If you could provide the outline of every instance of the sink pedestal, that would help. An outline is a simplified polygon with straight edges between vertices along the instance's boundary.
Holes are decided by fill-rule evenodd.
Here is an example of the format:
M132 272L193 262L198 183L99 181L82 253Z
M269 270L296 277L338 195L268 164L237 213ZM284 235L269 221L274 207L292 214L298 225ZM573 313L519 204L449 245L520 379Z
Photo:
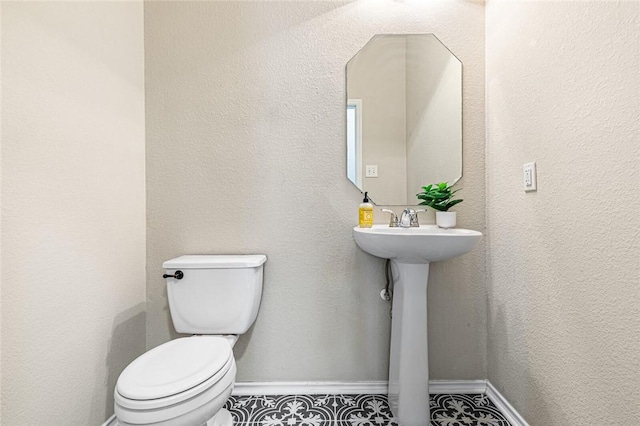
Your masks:
M430 422L427 329L427 286L430 262L443 261L465 254L475 246L482 236L480 232L458 228L450 229L441 229L433 225L405 228L375 225L371 228L361 228L357 227L353 229L355 241L365 252L384 259L391 259L394 284L389 377L389 400L392 412L401 426L428 426Z
M388 395L390 407L398 423L403 426L428 426L430 422L429 397L429 390L427 326L427 288L429 269L429 263L404 263L395 259L391 263L394 283Z

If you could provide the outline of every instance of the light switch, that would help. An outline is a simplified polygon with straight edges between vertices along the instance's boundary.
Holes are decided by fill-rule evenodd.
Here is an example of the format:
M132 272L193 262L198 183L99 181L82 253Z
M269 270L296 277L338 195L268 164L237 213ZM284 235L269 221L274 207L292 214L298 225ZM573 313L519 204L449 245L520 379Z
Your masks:
M365 177L370 178L377 178L378 176L378 166L376 165L366 165L365 170Z
M536 191L537 189L536 162L530 162L532 163L527 163L523 165L523 183L525 192Z

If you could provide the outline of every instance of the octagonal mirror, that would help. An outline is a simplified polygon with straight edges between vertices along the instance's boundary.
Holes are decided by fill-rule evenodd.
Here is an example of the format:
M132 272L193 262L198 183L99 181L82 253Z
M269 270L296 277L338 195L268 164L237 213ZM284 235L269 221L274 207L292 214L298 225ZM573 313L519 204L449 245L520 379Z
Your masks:
M432 34L395 35L383 34L374 36L346 65L347 108L347 177L363 192L367 191L372 201L378 205L418 205L416 194L427 184L446 181L452 184L462 177L462 63Z

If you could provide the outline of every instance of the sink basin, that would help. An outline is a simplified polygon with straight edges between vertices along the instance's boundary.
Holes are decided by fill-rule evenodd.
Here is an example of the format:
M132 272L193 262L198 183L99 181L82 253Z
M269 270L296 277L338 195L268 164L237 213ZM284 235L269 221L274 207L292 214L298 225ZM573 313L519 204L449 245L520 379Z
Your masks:
M433 225L425 225L414 228L392 228L387 225L375 225L371 228L354 227L354 237L358 246L366 252L378 257L397 260L403 263L424 263L447 260L464 254L471 250L482 237L482 233L475 231L461 228L443 229Z
M441 229L434 225L429 225L412 228L391 228L385 225L375 225L371 228L354 228L353 232L356 242L361 249L374 256L390 259L393 282L391 338L390 350L388 398L391 410L398 423L404 426L425 426L430 424L429 392L428 383L427 288L430 262L443 261L467 253L478 243L482 236L480 232L464 229Z

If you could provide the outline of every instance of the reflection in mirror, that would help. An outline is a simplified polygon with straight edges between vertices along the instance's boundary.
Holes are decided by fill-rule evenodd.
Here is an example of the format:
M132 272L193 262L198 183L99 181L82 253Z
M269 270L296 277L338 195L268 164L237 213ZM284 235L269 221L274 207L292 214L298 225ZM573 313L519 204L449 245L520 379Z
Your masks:
M347 176L362 192L367 191L373 202L379 205L418 205L416 195L425 184L445 181L452 184L462 177L462 64L433 34L413 34L409 35L376 35L349 61L346 68L347 85Z

